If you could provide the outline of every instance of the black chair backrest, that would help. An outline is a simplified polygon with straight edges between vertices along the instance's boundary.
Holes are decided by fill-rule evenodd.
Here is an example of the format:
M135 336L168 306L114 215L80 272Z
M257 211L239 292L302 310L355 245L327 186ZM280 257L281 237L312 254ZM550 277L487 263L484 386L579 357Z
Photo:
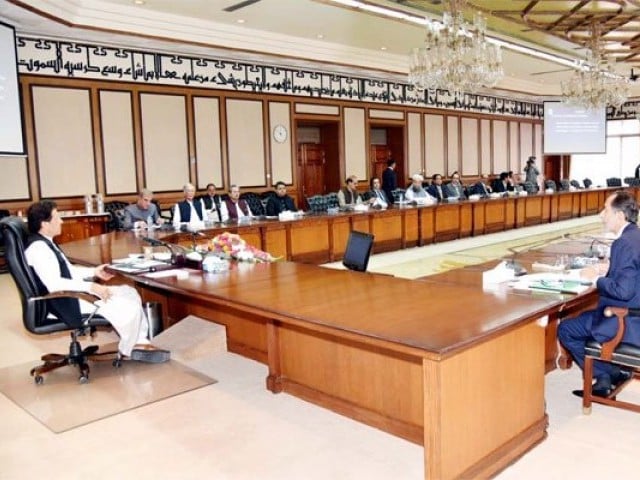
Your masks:
M615 177L611 177L606 179L606 183L607 187L618 187L622 186L622 183L620 178Z
M374 240L374 236L372 234L356 231L351 231L349 237L342 264L350 270L361 271L366 271Z
M591 179L587 178L586 177L583 181L583 183L585 188L589 188L592 184L592 183Z
M264 215L265 213L264 207L261 200L260 195L253 192L245 192L240 195L240 198L245 200L254 215Z
M523 184L523 186L525 190L528 194L533 194L537 193L537 185L531 182L525 181Z
M566 191L570 190L571 184L569 180L567 179L563 179L561 180L560 181L560 190L562 191ZM580 187L575 187L578 188Z
M123 228L124 212L123 213L124 208L129 204L121 201L109 201L104 204L104 208L105 212L109 213L111 217L107 224L107 230L110 231L118 230Z
M573 179L571 180L570 181L570 186L572 186L577 189L580 189L581 187L578 181L574 179Z
M40 334L69 329L67 325L59 320L47 318L49 314L46 301L29 301L32 297L36 297L44 293L39 291L34 272L28 264L25 255L25 248L29 234L26 223L21 217L10 216L0 220L0 229L2 230L5 242L6 261L11 275L15 282L21 299L23 311L23 324L30 333Z
M546 180L545 183L545 188L547 189L551 189L554 191L558 190L556 184L554 180Z

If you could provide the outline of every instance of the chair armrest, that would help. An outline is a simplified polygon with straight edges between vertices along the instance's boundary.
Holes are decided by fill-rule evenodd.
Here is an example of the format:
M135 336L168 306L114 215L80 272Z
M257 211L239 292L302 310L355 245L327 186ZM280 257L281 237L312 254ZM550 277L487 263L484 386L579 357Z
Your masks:
M617 316L618 326L616 335L610 340L602 344L600 360L611 361L613 352L621 341L624 335L625 325L624 319L628 315L630 311L636 312L639 309L631 309L620 307L606 307L603 314L607 317Z
M36 297L31 297L28 301L38 301L54 299L59 298L73 298L80 299L84 300L93 304L94 303L100 300L100 297L94 294L86 292L76 291L57 291L42 296Z

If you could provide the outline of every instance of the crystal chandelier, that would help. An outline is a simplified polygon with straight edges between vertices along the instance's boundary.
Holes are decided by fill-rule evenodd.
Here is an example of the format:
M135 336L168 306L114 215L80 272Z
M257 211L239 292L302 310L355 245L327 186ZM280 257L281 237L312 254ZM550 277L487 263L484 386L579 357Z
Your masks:
M504 74L499 46L488 42L485 37L486 21L480 14L475 15L473 26L469 26L464 20L461 8L464 4L464 0L447 0L448 9L444 12L442 25L433 22L427 23L424 45L413 49L410 58L409 81L419 92L428 89L444 89L450 91L457 97L465 92L476 92L481 86L492 87L502 78Z
M577 63L576 70L570 80L561 83L562 96L565 103L589 109L603 108L609 105L619 108L627 99L629 95L629 80L615 73L614 64L606 59L601 45L599 26L592 24L592 35L591 48L585 60Z

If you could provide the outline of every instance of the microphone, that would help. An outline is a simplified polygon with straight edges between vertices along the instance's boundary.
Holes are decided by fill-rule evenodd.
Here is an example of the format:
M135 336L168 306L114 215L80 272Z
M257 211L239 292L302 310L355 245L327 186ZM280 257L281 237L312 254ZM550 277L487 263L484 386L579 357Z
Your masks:
M607 243L600 240L596 237L594 237L589 247L585 252L584 256L588 258L592 258L596 257L601 260L606 257L606 252L604 249L594 248L595 243L609 247Z
M522 246L527 247L522 250L518 250L510 246L508 249L514 256L506 261L506 267L514 270L514 276L521 276L527 274L527 270L523 267L521 263L516 260L517 256L522 253L525 253L535 248L544 246L548 244L553 241L566 238L565 234L547 239L532 242L528 244Z
M166 248L170 251L171 255L171 263L175 265L179 265L184 264L185 260L185 256L187 252L187 249L181 245L169 243L156 239L148 237L141 237L142 240L147 242L153 246L162 246Z

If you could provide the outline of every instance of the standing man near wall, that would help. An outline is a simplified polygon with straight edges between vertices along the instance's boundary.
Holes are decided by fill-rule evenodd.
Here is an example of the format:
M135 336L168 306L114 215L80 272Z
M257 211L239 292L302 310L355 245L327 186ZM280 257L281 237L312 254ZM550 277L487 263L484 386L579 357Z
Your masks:
M394 202L393 192L397 187L397 179L395 170L396 166L395 160L389 159L387 163L387 167L384 171L382 175L382 189L385 193L390 203Z

